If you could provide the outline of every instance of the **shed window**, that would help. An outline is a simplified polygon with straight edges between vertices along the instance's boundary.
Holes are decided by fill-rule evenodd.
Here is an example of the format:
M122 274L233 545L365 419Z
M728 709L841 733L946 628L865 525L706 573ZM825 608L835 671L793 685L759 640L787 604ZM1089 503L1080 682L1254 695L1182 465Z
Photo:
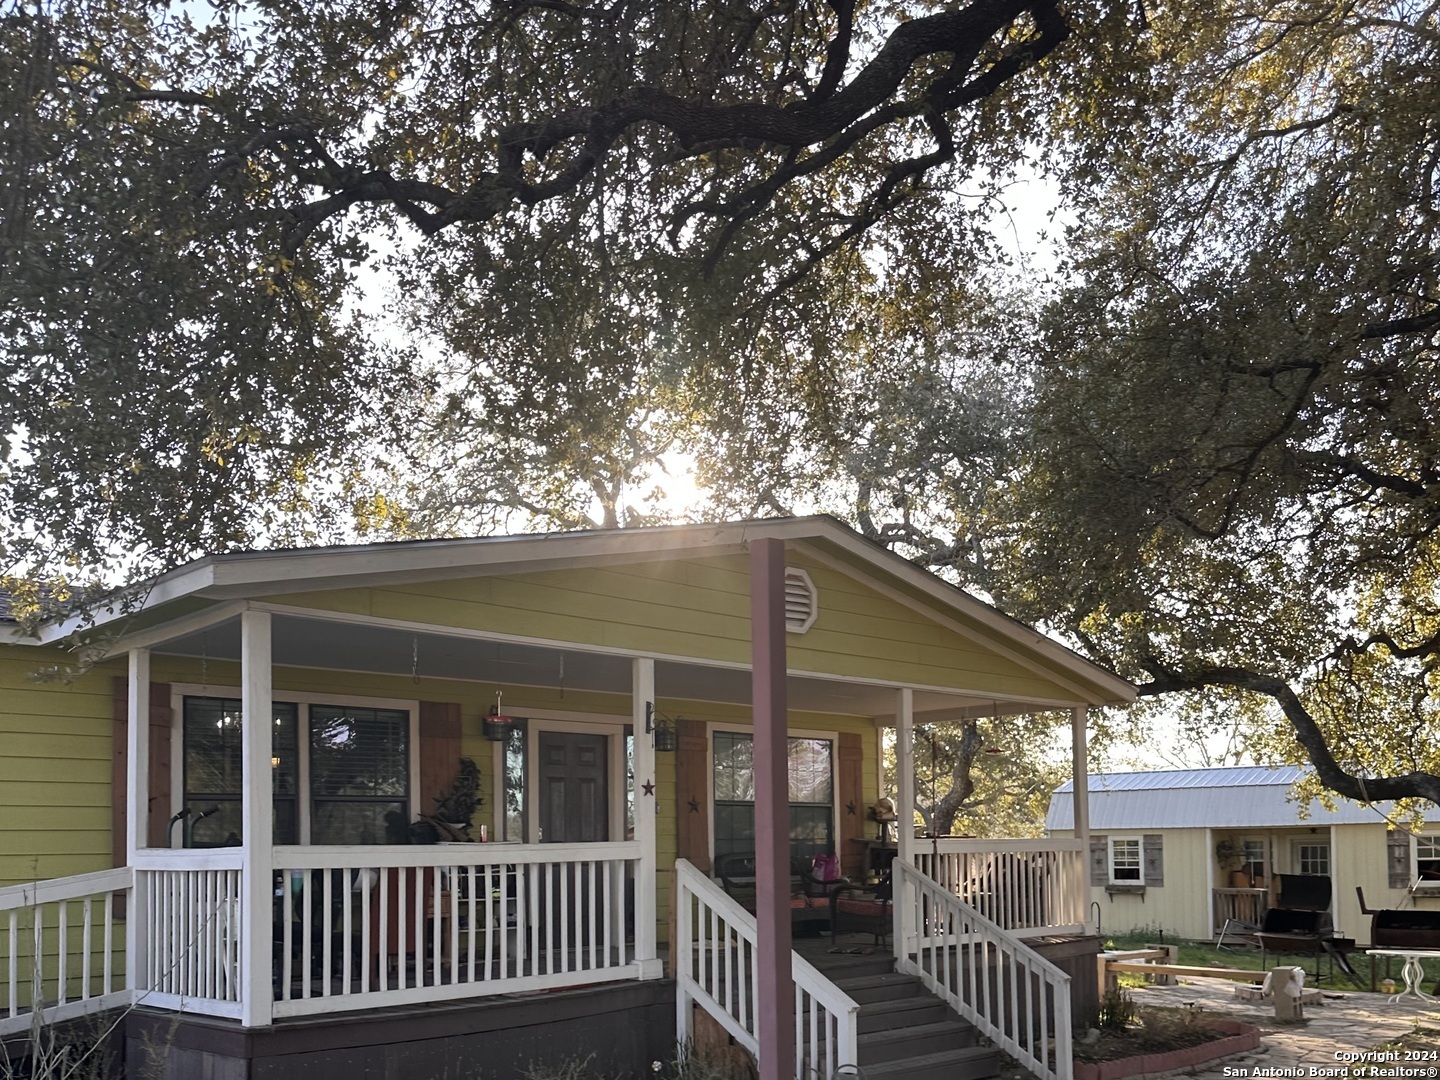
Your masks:
M1421 835L1415 837L1415 875L1418 880L1433 888L1440 887L1440 835Z
M1297 869L1300 875L1315 876L1330 876L1330 853L1328 843L1306 843L1298 843L1295 848Z
M1144 883L1141 837L1111 837L1109 843L1110 881L1115 884L1135 885Z

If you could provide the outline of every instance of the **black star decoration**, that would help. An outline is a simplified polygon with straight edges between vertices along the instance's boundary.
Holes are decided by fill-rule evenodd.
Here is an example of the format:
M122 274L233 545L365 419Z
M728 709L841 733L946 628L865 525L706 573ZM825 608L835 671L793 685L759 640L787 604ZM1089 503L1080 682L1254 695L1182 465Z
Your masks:
M647 780L642 786L643 793L647 796L653 796L655 788L654 783Z
M856 804L852 801L846 804L846 809L847 815L852 816L856 814Z
M691 813L700 813L700 808L697 799L692 799L688 801L688 808Z

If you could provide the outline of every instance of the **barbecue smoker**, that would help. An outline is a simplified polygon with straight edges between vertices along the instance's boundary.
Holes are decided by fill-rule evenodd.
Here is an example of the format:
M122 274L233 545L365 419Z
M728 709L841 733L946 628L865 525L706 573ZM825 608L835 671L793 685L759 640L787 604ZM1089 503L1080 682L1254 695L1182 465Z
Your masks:
M1366 903L1362 887L1356 886L1361 912L1371 916L1371 946L1375 948L1413 949L1440 949L1440 910L1390 909L1370 909Z
M1355 949L1355 939L1336 937L1329 909L1332 897L1332 882L1328 876L1280 874L1276 876L1279 888L1276 903L1265 912L1261 927L1255 936L1262 948L1262 967L1268 967L1267 953L1309 955L1316 956L1315 981L1321 982L1321 957L1329 957L1331 976L1336 965L1353 980L1358 978L1346 955Z

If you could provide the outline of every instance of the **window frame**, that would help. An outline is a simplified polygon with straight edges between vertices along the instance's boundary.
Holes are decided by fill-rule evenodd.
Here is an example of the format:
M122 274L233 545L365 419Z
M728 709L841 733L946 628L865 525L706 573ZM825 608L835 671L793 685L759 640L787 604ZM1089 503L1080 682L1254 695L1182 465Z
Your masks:
M746 734L754 739L755 727L742 724L712 722L706 724L706 781L707 845L712 867L715 859L716 823L716 805L714 735L718 732ZM787 738L825 740L831 744L831 775L830 834L834 839L837 855L844 855L839 849L841 841L839 814L840 781L839 774L839 732L832 730L800 729L789 728L786 732ZM818 803L810 805L826 805Z
M1293 839L1291 851L1293 870L1295 874L1303 876L1320 876L1333 877L1333 852L1328 838L1323 839L1311 837ZM1304 857L1302 853L1305 847L1323 848L1325 853L1324 861L1325 869L1323 874L1307 875L1304 869Z
M378 709L407 712L409 716L407 740L409 793L406 802L407 819L413 822L418 812L417 807L420 797L420 762L419 700L316 693L275 687L272 693L272 701L296 704L297 772L297 826L298 846L311 846L311 819L312 801L310 769L310 709L311 705ZM226 698L243 701L239 686L218 684L172 683L171 688L171 777L179 782L171 783L171 814L180 813L185 806L184 735L184 701L186 697Z
M1440 893L1440 879L1421 879L1421 860L1431 863L1440 863L1440 832L1425 832L1410 835L1410 873L1413 891L1429 893ZM1433 857L1420 856L1420 843L1423 839L1435 853ZM1440 865L1435 869L1440 872Z
M1146 885L1145 874L1144 841L1142 835L1133 834L1107 836L1107 872L1110 884L1118 886L1142 886ZM1135 868L1138 875L1134 878L1117 878L1116 873L1117 867L1115 858L1117 845L1134 843L1136 855Z

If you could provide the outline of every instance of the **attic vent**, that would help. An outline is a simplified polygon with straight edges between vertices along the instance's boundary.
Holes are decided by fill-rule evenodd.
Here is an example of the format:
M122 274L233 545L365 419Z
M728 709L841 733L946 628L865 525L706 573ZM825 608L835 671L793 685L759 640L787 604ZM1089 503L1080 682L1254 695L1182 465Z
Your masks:
M785 606L787 631L793 633L803 633L809 630L815 621L818 613L817 595L815 587L806 571L799 568L787 567L785 575Z

